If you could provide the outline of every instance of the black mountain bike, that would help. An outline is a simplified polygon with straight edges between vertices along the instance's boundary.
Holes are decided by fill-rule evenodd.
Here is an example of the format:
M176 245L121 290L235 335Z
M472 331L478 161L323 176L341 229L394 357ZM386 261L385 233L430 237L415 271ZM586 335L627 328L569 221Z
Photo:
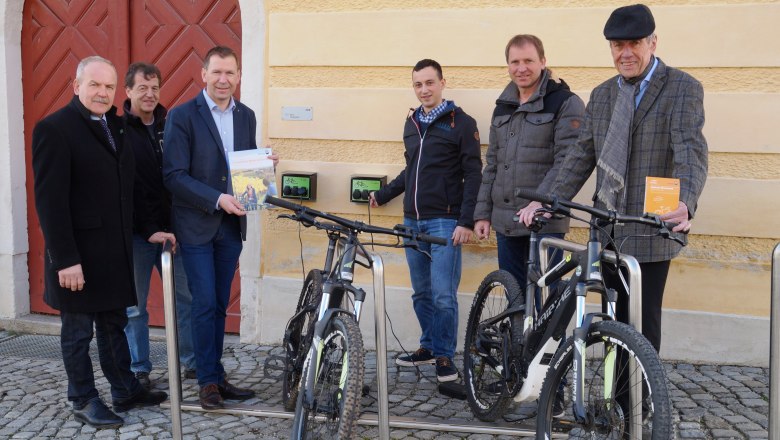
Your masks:
M329 239L325 263L322 270L311 270L306 277L294 315L289 321L284 334L284 344L286 355L285 371L283 377L283 400L286 410L296 410L291 439L322 438L350 439L354 437L354 428L359 415L360 398L362 394L364 367L363 341L358 324L366 292L352 284L356 264L370 269L370 261L358 257L369 255L364 246L408 247L419 250L419 241L445 245L447 241L440 238L418 233L403 225L388 229L350 220L270 196L264 202L294 211L292 215L279 215L299 222L303 225L326 231ZM359 233L394 235L398 239L393 243L362 242L359 238Z
M518 189L517 196L544 203L543 212L581 220L589 224L589 237L586 250L569 254L556 265L543 272L539 268L537 234L546 221L540 214L529 228L531 232L528 266L528 284L523 291L512 276L504 271L493 272L483 280L473 301L468 318L464 355L464 374L468 403L473 413L481 420L492 421L502 417L512 400L518 402L538 400L537 439L548 440L556 433L570 439L640 439L667 440L672 438L671 406L663 367L657 353L650 343L633 327L615 320L616 291L605 287L601 272L603 247L598 234L607 226L622 223L638 223L656 227L658 235L683 243L671 233L671 227L656 216L628 216ZM600 313L585 313L587 293L599 293L603 298L604 311ZM554 285L549 296L542 302L538 289ZM572 335L562 342L572 317L576 318ZM572 213L572 209L592 214L589 221ZM573 270L575 274L567 281L561 278Z

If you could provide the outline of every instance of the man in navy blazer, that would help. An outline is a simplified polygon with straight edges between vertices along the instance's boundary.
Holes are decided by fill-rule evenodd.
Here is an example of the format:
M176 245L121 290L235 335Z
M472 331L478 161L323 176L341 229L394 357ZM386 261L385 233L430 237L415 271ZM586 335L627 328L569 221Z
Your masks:
M163 163L164 182L172 195L172 223L178 242L193 299L191 315L200 403L205 410L223 408L223 399L247 399L254 396L254 391L236 387L227 382L221 360L223 346L226 312L233 278L246 234L246 213L232 193L227 157L229 152L256 148L256 118L253 110L232 98L241 77L237 54L228 47L218 46L211 49L206 55L201 74L206 88L193 99L171 110L165 125Z

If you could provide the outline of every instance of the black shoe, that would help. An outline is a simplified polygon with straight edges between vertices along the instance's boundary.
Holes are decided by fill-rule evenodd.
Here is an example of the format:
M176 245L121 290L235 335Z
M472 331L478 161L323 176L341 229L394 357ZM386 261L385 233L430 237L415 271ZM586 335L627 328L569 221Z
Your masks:
M191 368L185 368L183 375L184 379L195 379L197 378L197 374L195 369Z
M116 400L113 401L113 409L117 412L125 412L133 408L140 407L153 406L158 405L167 399L167 393L160 391L150 391L142 388L142 391L132 397L126 399Z
M149 377L149 372L138 372L134 374L136 378L143 387L148 390L152 388L152 383Z
M447 382L454 381L458 379L458 372L450 359L444 356L440 356L435 359L436 364L436 368L437 378L439 382Z
M124 420L113 412L98 398L94 398L87 403L83 408L79 409L74 408L73 412L75 420L85 423L97 429L118 428L124 424Z
M218 385L219 393L223 399L246 400L255 397L255 391L248 389L242 389L231 384L224 379L222 383Z
M397 357L395 361L397 365L402 366L415 366L429 364L435 364L436 360L431 351L425 348L421 347L411 354Z

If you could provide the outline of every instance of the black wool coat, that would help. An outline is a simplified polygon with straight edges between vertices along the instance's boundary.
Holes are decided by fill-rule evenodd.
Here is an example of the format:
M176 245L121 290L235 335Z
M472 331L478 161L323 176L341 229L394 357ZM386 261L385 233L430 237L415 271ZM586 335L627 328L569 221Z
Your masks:
M90 113L75 95L69 104L38 122L33 131L32 153L35 203L45 242L45 302L54 309L71 312L90 313L120 309L136 304L133 274L132 239L133 210L134 158L132 148L125 147L123 122L113 107L105 116L114 138L118 151L113 150L99 122L90 119ZM57 271L81 263L86 285L82 291L76 292L60 288Z

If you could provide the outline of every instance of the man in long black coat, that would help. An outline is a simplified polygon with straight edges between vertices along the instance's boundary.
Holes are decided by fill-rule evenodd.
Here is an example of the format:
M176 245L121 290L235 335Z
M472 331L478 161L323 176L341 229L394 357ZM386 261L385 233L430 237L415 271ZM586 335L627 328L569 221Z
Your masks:
M68 399L72 402L75 419L97 427L117 427L124 421L104 405L95 387L92 364L88 352L94 325L102 371L110 384L114 411L123 412L133 407L160 404L167 396L164 392L147 392L131 373L129 350L123 329L127 322L126 307L136 304L133 280L132 257L132 220L134 163L132 150L123 146L123 126L112 104L117 84L116 70L110 61L94 55L79 62L74 83L75 95L69 104L35 124L32 149L35 201L45 241L45 302L61 312L61 344L64 364L68 377Z

